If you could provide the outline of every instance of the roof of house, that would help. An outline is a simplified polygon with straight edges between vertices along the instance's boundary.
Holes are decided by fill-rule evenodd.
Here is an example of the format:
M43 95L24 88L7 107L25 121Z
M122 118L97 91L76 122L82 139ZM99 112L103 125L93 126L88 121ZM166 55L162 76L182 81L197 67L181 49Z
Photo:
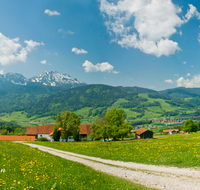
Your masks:
M37 127L27 127L26 130L26 135L37 135L38 134L37 131Z
M79 127L80 131L79 134L81 135L85 134L90 135L92 130L90 128L91 125L80 125Z
M80 132L78 133L81 135L88 135L88 137L91 133L91 131L90 126L92 125L79 125ZM53 129L49 134L49 136L52 136L53 134ZM59 128L59 131L63 129L61 128Z
M139 129L133 133L137 133L135 134L140 135L147 131L152 132L153 134L153 132L143 128L141 128Z
M58 128L58 132L59 131L63 130L63 128ZM54 131L53 131L48 135L51 136L52 136Z
M52 132L54 127L57 125L39 125L38 128L38 133L36 134L48 134Z
M166 129L168 130L163 130L163 132L178 132L180 130L176 129Z

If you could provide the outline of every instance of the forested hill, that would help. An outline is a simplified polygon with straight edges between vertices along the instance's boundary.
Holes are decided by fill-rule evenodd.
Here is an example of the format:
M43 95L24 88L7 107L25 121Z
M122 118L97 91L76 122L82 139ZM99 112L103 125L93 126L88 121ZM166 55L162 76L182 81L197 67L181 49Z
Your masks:
M141 89L143 91L152 93L146 93L142 97L140 88L136 88L140 93L133 91L131 88L115 87L104 85L89 85L85 86L69 89L63 91L49 96L43 99L29 103L25 108L25 110L28 114L28 116L38 115L43 116L56 115L66 110L73 111L79 110L86 107L90 107L92 109L104 110L105 111L110 107L116 102L121 99L118 107L128 109L130 111L139 113L140 115L144 115L148 110L151 111L150 107L154 108L158 114L164 114L165 110L167 114L175 115L179 112L180 108L187 109L193 108L197 107L192 102L178 99L173 99L169 97L158 92L146 89ZM166 106L174 108L166 109ZM167 112L173 110L173 113L168 112Z
M156 94L160 92L153 90L145 88L135 86L133 87L123 87L121 86L118 88L122 88L120 89L130 92L134 92L132 91L139 93L152 93Z
M165 95L169 97L176 98L184 98L195 97L200 96L200 88L190 88L178 87L180 88L169 89L162 91L158 92L161 94Z
M106 85L89 85L68 89L57 87L45 86L37 84L30 86L22 86L17 85L0 91L0 113L10 113L14 111L25 111L28 113L28 117L36 115L41 116L54 116L66 110L75 111L85 108L89 108L83 111L85 115L97 114L100 115L105 114L108 109L113 108L119 108L124 110L130 117L134 118L138 117L145 118L152 117L150 115L154 114L153 117L168 115L181 115L189 113L194 113L199 114L198 109L200 105L200 89L192 89L180 88L165 90L160 92L148 89L137 87L114 87Z
M34 115L41 114L49 115L54 114L54 115L66 110L73 111L86 107L94 107L92 108L101 107L108 107L110 106L116 101L120 98L124 98L128 100L131 99L137 99L141 101L143 101L143 99L137 96L138 92L128 92L122 89L123 88L109 86L105 85L86 85L88 86L84 86L76 88L68 89L56 94L47 97L37 102L35 102L26 107L25 111L30 115Z
M63 88L59 87L55 87L45 86L37 84L32 84L34 85L27 86L15 85L9 88L3 89L5 90L0 90L0 113L7 112L20 111L24 111L25 107L30 104L36 102L45 97L59 92L63 90Z

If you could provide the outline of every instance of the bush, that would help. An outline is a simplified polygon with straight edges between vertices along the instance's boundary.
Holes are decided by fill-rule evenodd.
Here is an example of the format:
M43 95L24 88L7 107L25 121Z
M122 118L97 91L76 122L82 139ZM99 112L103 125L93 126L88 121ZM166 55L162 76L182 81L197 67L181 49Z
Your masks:
M36 140L38 141L47 141L49 140L45 137L41 137Z
M81 141L87 141L88 140L87 137L85 137L81 139L83 140Z

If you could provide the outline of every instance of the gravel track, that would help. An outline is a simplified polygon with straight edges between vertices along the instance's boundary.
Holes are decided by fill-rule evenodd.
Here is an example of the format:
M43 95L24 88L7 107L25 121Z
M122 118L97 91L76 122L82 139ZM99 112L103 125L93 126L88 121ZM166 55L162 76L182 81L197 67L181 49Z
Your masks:
M87 156L65 151L63 151L47 147L39 145L26 143L18 142L40 150L63 158L69 160L83 164L88 166L96 170L115 176L127 179L133 182L149 187L158 189L177 190L189 190L187 189L196 190L200 190L200 171L195 169L187 168L182 168L170 167L160 166L141 164L130 162L126 162L109 160L93 157Z

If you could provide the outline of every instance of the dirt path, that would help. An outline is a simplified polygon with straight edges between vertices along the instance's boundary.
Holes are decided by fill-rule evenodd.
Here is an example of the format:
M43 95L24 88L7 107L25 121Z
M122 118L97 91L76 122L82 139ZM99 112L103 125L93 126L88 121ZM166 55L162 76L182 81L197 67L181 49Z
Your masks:
M115 176L128 179L133 182L141 184L148 187L160 189L179 190L189 190L187 189L196 190L200 190L200 171L192 169L186 168L166 167L162 166L148 165L144 164L140 164L129 162L115 161L92 157L55 149L35 144L23 143L24 144L34 148L38 148L40 150L63 158L71 161L78 162L93 168L94 169Z

